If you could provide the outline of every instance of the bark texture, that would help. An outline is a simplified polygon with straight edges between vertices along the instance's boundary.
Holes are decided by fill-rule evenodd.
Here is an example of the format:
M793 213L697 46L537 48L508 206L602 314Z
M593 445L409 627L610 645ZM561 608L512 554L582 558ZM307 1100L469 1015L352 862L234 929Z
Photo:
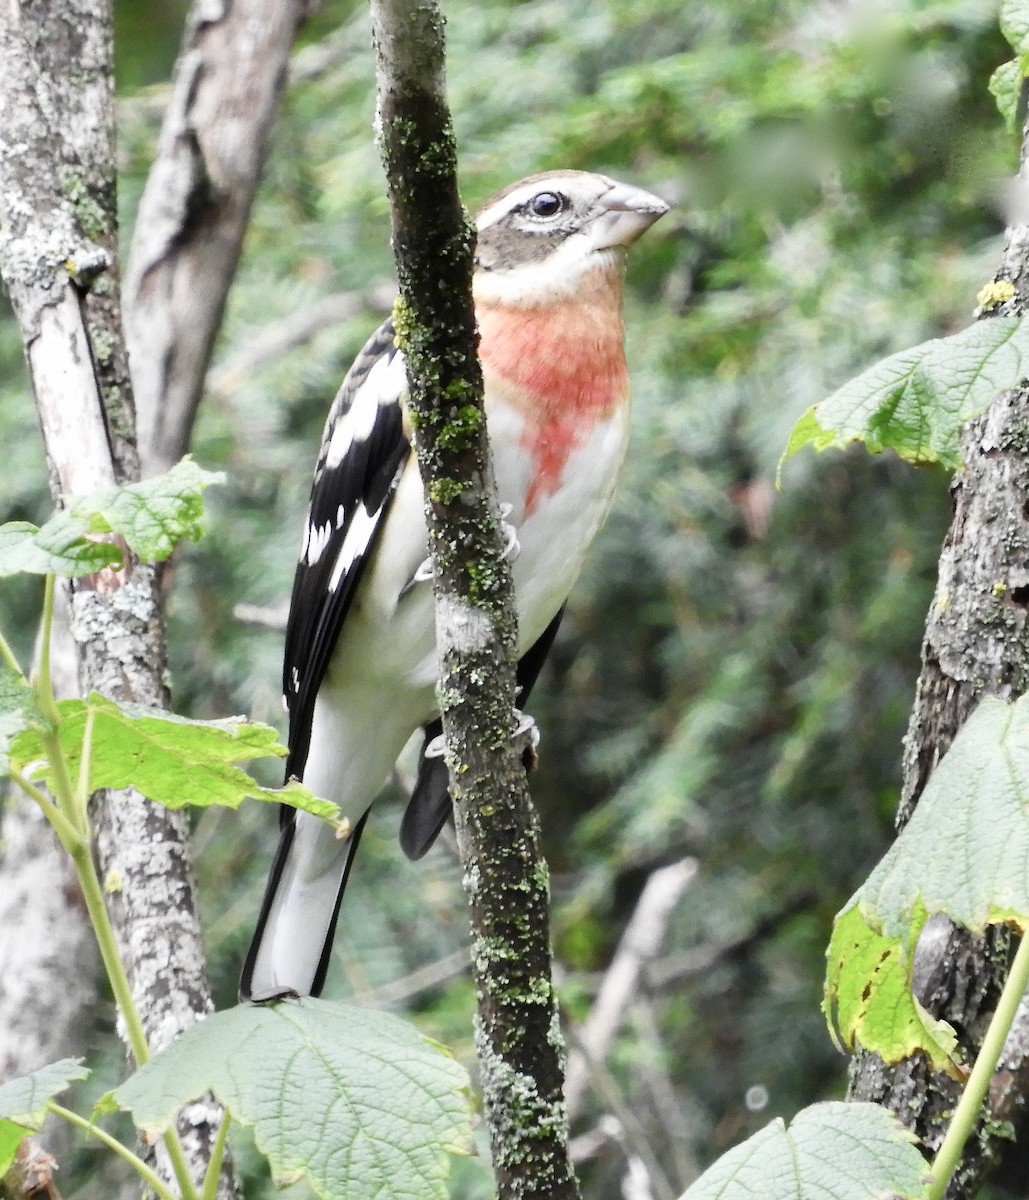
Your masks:
M139 477L132 392L121 322L116 241L111 13L105 0L31 0L9 7L0 27L0 82L6 134L0 146L0 266L20 326L42 428L55 500ZM94 801L98 860L112 897L110 913L152 1048L158 1048L210 1010L184 820L129 791L99 794ZM71 631L77 648L80 685L119 699L160 705L165 702L163 627L155 569L127 558L125 568L74 581L70 590ZM183 1113L184 1142L193 1174L201 1179L221 1111L202 1102Z
M1023 386L1000 396L985 415L969 424L962 438L962 466L952 483L953 519L941 552L937 588L928 618L922 652L922 667L905 745L903 788L897 826L907 824L931 773L980 699L988 694L1012 700L1029 689L1029 388ZM936 917L920 940L915 963L915 991L931 1013L952 1023L970 1060L975 1055L1007 973L1008 937L998 929L980 939ZM852 1067L851 1098L885 1103L934 1151L939 1145L959 1090L954 1081L933 1071L921 1056L890 1068L873 1054L861 1053ZM1011 1140L1002 1123L1023 1121L1029 1077L1029 1019L1023 1010L1010 1035L982 1120L946 1195L970 1198ZM1029 226L1009 228L1002 263L995 279L1011 281L1016 292L1010 301L980 316L1023 315L1029 310ZM1026 178L1029 128L1024 135L1021 175Z
M156 157L140 203L125 282L126 331L140 422L140 443L146 470L164 471L186 454L214 341L219 328L286 78L289 54L298 28L312 5L305 0L197 0L189 15Z
M440 696L464 881L471 916L473 968L478 992L477 1047L499 1197L577 1198L578 1188L568 1157L562 1070L562 1042L551 974L547 875L519 748L512 740L517 637L510 571L502 556L498 507L489 464L471 289L474 234L458 197L454 141L445 97L442 15L436 5L415 0L372 0L382 146L389 184L401 298L397 307L397 331L407 360L416 448L425 488L437 610L437 639L441 661Z
M158 155L141 204L126 288L136 404L141 416L144 466L157 470L175 461L188 445L204 375L266 151L292 39L309 6L299 0L285 4L248 0L227 4L198 0L187 21L183 48L163 126ZM76 1026L88 1019L96 1000L96 955L70 863L32 805L13 802L4 816L4 887L0 895L0 1068L7 1077L21 1074L74 1051ZM184 848L162 838L160 858L182 864L169 892L183 894ZM156 863L146 861L151 832L143 821L135 829L142 871L152 877ZM79 690L73 653L71 670L54 669L55 684L64 679L61 695ZM43 995L50 997L49 1021L42 1027L25 1001ZM102 837L105 860L112 861L118 834L111 830ZM119 901L127 926L135 922L129 897L123 892ZM175 949L165 937L154 944L164 962ZM28 896L33 897L30 938L23 917ZM190 947L191 975L199 959L197 947ZM175 1028L175 1019L160 1018L156 1024ZM64 644L55 630L54 649Z

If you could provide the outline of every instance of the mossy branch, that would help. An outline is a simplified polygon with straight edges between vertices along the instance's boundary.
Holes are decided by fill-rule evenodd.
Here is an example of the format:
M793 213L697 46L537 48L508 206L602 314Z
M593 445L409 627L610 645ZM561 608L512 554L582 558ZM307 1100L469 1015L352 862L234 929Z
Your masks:
M443 15L435 4L403 0L372 0L382 146L389 184L400 295L396 312L397 336L406 359L417 454L425 488L430 550L433 557L440 673L439 689L459 844L470 910L478 1004L477 1043L499 1196L571 1200L580 1194L568 1157L559 1023L550 969L548 883L519 746L513 741L517 631L511 573L503 554L498 505L490 466L472 295L474 230L461 205L456 180L456 150L444 89Z

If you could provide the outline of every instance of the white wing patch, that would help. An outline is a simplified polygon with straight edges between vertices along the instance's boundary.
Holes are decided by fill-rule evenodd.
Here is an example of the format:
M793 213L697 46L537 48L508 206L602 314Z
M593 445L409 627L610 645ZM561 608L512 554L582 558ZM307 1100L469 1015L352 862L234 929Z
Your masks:
M349 572L356 560L365 554L376 528L380 514L379 510L369 511L364 505L360 505L354 515L339 551L327 589L329 593L334 592L345 575Z
M323 468L331 470L340 465L353 445L366 441L374 431L380 406L396 404L399 391L407 385L402 358L395 356L389 359L381 357L372 365L353 399L351 406L336 422L324 454Z
M305 538L305 547L301 558L309 567L317 563L329 542L333 527L327 521L324 525L319 526L309 522Z

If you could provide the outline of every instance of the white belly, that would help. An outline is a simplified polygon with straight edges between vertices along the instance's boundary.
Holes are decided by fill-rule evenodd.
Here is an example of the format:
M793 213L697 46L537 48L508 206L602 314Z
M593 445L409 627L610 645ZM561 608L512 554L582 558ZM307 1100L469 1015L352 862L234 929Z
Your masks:
M570 453L557 493L541 498L532 514L525 515L525 499L533 469L529 454L520 447L514 430L504 428L506 410L489 416L499 500L512 508L506 520L516 527L519 546L512 562L519 630L519 656L540 637L566 599L580 571L588 548L609 510L628 435L628 406L622 406ZM327 680L332 691L345 691L359 681L419 693L415 706L425 720L434 712L433 689L438 675L431 582L418 583L399 596L428 554L419 476L413 462L402 477L387 524L342 634ZM396 521L398 514L418 514L418 520Z

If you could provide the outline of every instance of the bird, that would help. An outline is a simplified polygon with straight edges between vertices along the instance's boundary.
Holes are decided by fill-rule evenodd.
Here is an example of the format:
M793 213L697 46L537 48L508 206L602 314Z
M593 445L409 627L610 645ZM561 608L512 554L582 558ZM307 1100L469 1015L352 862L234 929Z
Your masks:
M412 861L427 852L451 813L435 695L438 667L423 496L405 405L407 374L391 317L382 324L353 362L330 408L314 476L285 635L283 688L289 726L285 775L340 806L346 837L318 817L283 805L278 846L240 982L240 999L256 1002L319 994L325 981L342 896L369 810L410 737L422 731L417 779L400 826L401 846ZM591 543L609 513L629 438L629 388L621 300L626 251L670 206L647 190L592 172L559 169L521 179L486 201L477 214L473 291L493 473L511 560L518 625L517 703L524 705L557 632L565 604Z

